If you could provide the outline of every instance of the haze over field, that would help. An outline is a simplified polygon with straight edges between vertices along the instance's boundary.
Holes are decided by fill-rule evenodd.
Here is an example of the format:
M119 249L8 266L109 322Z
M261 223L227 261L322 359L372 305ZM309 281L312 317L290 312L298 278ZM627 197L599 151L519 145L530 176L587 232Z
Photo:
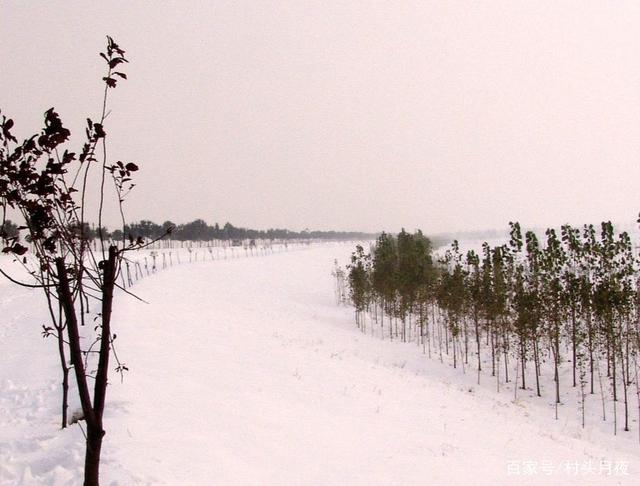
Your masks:
M260 228L277 227L375 231L420 227L430 232L505 227L508 220L543 226L604 220L632 221L640 207L635 182L640 179L640 42L640 6L637 2L555 1L527 2L499 1L486 2L428 1L404 2L249 1L185 2L3 2L0 8L0 56L3 60L1 108L16 121L16 133L25 136L40 128L43 111L54 105L77 136L83 133L84 118L99 111L101 63L97 56L108 33L125 48L132 63L126 68L129 79L113 98L109 127L111 156L141 165L137 188L128 201L128 219L189 221L198 218Z

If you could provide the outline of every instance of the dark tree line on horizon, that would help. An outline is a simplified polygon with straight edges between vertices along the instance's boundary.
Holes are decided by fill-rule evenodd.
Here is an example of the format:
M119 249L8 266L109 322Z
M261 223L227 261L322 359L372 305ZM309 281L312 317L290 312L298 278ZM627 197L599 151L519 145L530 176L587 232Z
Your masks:
M99 237L101 233L104 238L119 241L124 239L136 241L140 238L145 240L170 239L181 241L239 240L253 239L276 240L301 239L352 240L363 240L376 238L377 234L351 231L293 231L285 229L276 229L260 230L237 227L228 222L221 226L217 223L210 225L200 218L184 224L177 224L169 221L159 224L149 220L142 220L138 222L126 224L124 228L124 235L122 228L111 231L106 227L101 231L97 227L84 223L82 232L78 227L74 230L84 238L91 241ZM20 229L8 219L0 230L4 235L17 236Z

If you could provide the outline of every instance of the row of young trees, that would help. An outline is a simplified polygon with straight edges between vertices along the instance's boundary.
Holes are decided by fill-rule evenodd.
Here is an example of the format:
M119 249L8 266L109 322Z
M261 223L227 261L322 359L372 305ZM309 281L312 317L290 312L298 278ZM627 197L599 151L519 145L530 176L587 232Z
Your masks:
M622 401L624 405L623 430L629 431L630 395L636 394L640 414L640 391L638 387L638 366L640 301L638 263L630 236L625 232L616 234L611 222L603 222L597 230L592 224L577 228L566 224L558 231L548 228L541 239L533 230L522 234L520 223L510 223L510 241L506 244L493 247L484 242L481 252L470 250L463 254L456 240L438 259L434 258L430 241L421 233L409 234L403 230L397 237L383 233L367 253L361 245L357 247L345 272L336 270L338 294L348 287L348 299L355 308L356 323L364 331L381 332L382 336L420 343L425 353L452 354L454 367L467 367L471 356L480 379L485 354L498 384L515 380L514 391L527 389L527 377L533 374L535 393L542 397L541 376L544 362L550 365L554 385L553 396L557 410L563 386L580 387L582 426L585 422L585 403L588 396L600 391L603 417L606 421L605 387L613 399L614 433L619 428L616 403ZM562 383L561 369L565 363L572 363L568 383Z

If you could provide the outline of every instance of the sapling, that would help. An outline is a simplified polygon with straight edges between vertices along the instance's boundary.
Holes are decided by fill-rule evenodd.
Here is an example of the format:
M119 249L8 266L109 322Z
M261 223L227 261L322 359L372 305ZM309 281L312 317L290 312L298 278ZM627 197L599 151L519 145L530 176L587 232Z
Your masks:
M139 242L108 244L102 231L99 236L99 247L90 244L84 230L87 226L85 201L91 193L91 169L98 170L98 227L103 229L102 220L106 179L111 178L118 197L117 204L123 216L122 205L126 195L132 187L131 176L138 168L135 164L119 162L110 165L106 156L106 125L108 92L127 76L118 69L127 61L121 48L108 36L106 52L100 54L106 63L106 70L102 112L97 121L87 119L86 140L79 154L63 149L71 134L53 108L45 112L44 127L41 132L19 143L11 133L13 121L3 116L0 122L0 204L4 216L8 208L19 214L25 223L20 229L28 236L30 247L23 246L16 237L5 238L4 251L29 266L25 255L30 252L35 260L35 268L30 273L37 283L27 284L6 275L12 282L43 289L60 346L63 331L76 383L86 429L86 447L84 481L85 486L98 485L101 449L104 435L103 416L105 407L109 365L115 336L110 329L114 292L124 253L140 246ZM82 334L90 334L88 329L81 330L91 309L87 305L91 299L97 304L95 341L86 349ZM95 347L97 360L95 373L89 373L84 358ZM125 371L127 366L118 362L118 371ZM59 308L54 308L53 301L59 302Z

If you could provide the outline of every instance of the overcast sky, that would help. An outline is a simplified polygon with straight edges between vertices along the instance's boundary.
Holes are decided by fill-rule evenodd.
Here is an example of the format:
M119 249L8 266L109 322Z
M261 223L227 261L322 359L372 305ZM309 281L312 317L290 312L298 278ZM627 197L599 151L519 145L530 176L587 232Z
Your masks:
M566 222L633 221L640 208L640 1L419 1L413 2L303 1L101 2L0 0L0 109L16 121L16 133L25 136L41 127L42 112L55 105L79 149L85 116L98 118L103 64L98 56L108 33L128 52L127 80L113 92L107 128L111 157L139 164L135 193L127 200L128 219L185 222L196 218L258 228L389 230L421 228L427 232L505 227L514 218L526 225L556 225Z

